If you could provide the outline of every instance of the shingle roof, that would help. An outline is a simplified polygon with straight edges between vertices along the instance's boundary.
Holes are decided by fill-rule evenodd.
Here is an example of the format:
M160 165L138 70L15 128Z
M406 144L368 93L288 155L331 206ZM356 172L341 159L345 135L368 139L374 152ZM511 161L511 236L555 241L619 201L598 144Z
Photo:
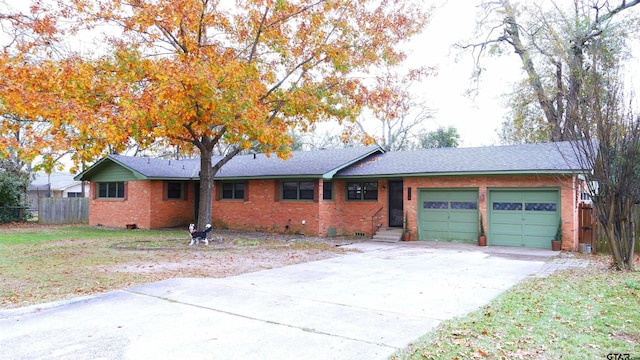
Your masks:
M262 154L237 156L232 159L219 170L215 177L220 180L231 179L299 177L309 177L330 179L334 177L421 176L452 174L564 173L582 171L570 142L464 148L443 148L383 153L379 146L294 152L288 160ZM109 159L139 174L140 178L157 179L199 179L200 159L170 160L114 155L109 155L75 178L90 180L92 171L98 171L101 163ZM221 158L215 157L213 164Z
M312 151L294 151L289 159L283 160L274 155L268 157L264 154L248 155L239 155L234 157L219 170L215 177L217 179L273 177L319 177L330 178L338 171L371 155L382 151L380 147L370 146L339 149L327 149ZM199 179L200 159L172 160L125 156L121 155L110 155L102 159L80 175L76 176L76 179L86 179L90 180L92 172L96 171L104 161L113 161L137 173L140 178L157 179ZM218 156L212 159L213 164L222 158Z
M329 178L336 172L373 154L381 152L380 148L376 146L338 149L326 149L311 151L295 151L289 159L285 160L278 158L274 155L268 157L264 154L248 155L235 157L226 164L218 171L216 178L269 177L304 176L323 176Z
M119 155L109 155L108 158L135 171L148 178L199 178L200 160L198 159L171 160L143 157L135 157Z
M341 177L360 176L423 175L485 173L556 173L573 172L581 170L570 142L551 143L463 148L443 148L409 151L391 152L374 156L341 171L336 175Z

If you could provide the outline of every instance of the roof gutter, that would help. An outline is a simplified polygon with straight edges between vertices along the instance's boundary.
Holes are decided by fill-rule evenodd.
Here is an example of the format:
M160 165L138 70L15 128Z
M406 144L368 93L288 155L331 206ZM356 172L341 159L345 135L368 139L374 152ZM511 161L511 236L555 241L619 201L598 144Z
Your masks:
M339 179L356 178L375 178L373 177L394 178L421 177L463 176L496 176L519 175L572 175L585 173L588 171L582 170L528 170L526 171L481 171L459 172L443 172L421 173L400 173L378 174L350 175L342 175L335 177Z

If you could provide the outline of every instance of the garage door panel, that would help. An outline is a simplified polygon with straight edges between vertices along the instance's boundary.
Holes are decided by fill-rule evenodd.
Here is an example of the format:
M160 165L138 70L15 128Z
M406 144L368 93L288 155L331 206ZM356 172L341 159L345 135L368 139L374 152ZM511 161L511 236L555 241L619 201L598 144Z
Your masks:
M498 246L513 246L512 241L513 243L513 235L505 234L497 234L491 236L491 245Z
M524 246L529 247L538 248L542 248L546 249L551 247L550 244L550 238L547 236L534 235L524 236Z
M491 196L492 202L501 202L516 201L516 202L520 201L520 202L524 199L523 196L522 192L518 191L514 191L504 190L506 191L492 192Z
M521 236L523 232L523 226L520 224L502 224L500 230L500 232L496 234L503 234L516 235Z
M466 224L457 224L457 226L451 226L448 231L452 234L452 239L458 240L463 239L468 240L473 242L477 242L478 232L477 228L474 226L470 226Z
M518 221L522 219L523 215L521 211L494 211L493 214L498 216L500 217L495 219L495 222L500 223L510 223L514 221Z
M451 221L453 222L449 222L449 229L450 231L454 231L467 233L474 232L477 238L478 227L477 223L473 224L474 223L464 222L457 222Z
M448 234L448 238L445 240L448 241L460 242L473 243L477 243L477 231L474 233L476 234L474 238L470 242L469 236L469 232L455 231L450 231Z
M420 218L424 221L432 220L437 221L448 221L448 217L449 217L448 211L439 211L427 210L422 213Z
M543 224L531 224L529 223L522 227L525 235L535 236L551 236L555 235L555 229L549 225ZM549 237L549 241L551 238Z
M450 212L449 215L449 221L453 222L464 223L476 223L477 225L477 220L475 219L477 215L477 212Z
M421 190L419 197L420 210L419 208L419 218L420 240L460 241L474 243L477 241L478 221L478 195L477 190Z
M550 241L555 233L559 216L559 192L555 190L496 190L490 192L490 216L489 245L523 246L541 248L551 248Z
M449 241L448 238L449 233L447 229L447 231L434 231L428 230L422 232L422 235L426 238L430 240L441 241Z
M449 227L448 222L442 221L440 222L429 222L422 228L427 231L432 231L447 232L449 231Z
M555 229L555 225L551 225L556 223L557 215L552 215L554 216L525 216L523 220L525 224L531 225L535 225L550 226L550 227Z
M540 202L557 203L557 191L533 191L531 192L525 192L523 195L523 200L526 202Z

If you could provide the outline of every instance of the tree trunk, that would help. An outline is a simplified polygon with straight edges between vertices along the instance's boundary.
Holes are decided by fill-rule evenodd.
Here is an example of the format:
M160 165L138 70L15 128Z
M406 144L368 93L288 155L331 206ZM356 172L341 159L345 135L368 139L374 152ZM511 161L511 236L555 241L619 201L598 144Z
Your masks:
M567 111L564 125L560 140L572 140L568 134L575 133L574 129L575 125L580 119L580 112L581 106L580 101L581 95L584 63L584 58L583 51L585 46L582 42L582 39L574 39L572 48L569 54L569 78L567 102Z
M510 39L508 41L514 49L515 53L520 57L523 67L529 78L529 82L533 90L546 119L552 126L553 132L556 133L561 125L558 114L553 105L553 101L547 98L542 81L536 70L530 53L524 45L520 36L520 32L516 17L516 13L508 0L502 3L506 13L506 22L507 26L506 33Z
M628 261L627 268L634 271L634 254L636 234L636 210L635 203L631 212L632 216L630 226L631 227L630 232L630 237L628 242L627 257Z
M552 141L560 141L563 133L561 125L563 116L565 116L564 111L565 111L564 106L565 93L562 63L562 59L558 59L556 63L556 96L555 100L556 108L555 117L555 122L550 122L552 125Z
M212 150L209 150L201 148L200 167L200 186L199 209L197 224L197 229L204 229L205 225L212 223L212 212L213 190L215 171L212 165Z
M211 223L213 219L212 214L214 183L214 178L220 168L234 157L240 153L241 147L235 146L221 159L214 164L212 161L214 145L217 144L219 137L214 138L202 137L196 144L200 151L200 192L197 225L198 229L204 229L205 225Z

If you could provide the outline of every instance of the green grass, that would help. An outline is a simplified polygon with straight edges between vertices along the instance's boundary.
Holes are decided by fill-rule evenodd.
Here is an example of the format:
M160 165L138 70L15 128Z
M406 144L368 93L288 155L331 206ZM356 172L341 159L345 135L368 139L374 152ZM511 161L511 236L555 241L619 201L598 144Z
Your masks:
M443 322L438 328L407 348L393 355L391 359L474 359L479 358L502 359L604 359L611 353L624 353L639 357L640 351L640 272L617 272L601 268L591 267L587 269L566 270L543 279L530 279L519 284L479 310L466 316Z
M0 228L0 246L15 245L33 245L51 241L66 240L89 239L113 239L134 240L137 238L143 239L156 236L159 237L173 237L186 238L184 231L177 231L129 230L82 226L64 226L60 227L37 227L15 228Z
M145 274L129 274L104 271L105 267L123 263L154 260L154 256L141 252L124 252L110 248L115 243L125 241L133 242L146 239L185 237L184 231L162 231L118 230L103 228L76 226L28 226L24 227L0 227L0 295L0 307L11 307L25 305L106 291L123 286L154 280L154 278Z

